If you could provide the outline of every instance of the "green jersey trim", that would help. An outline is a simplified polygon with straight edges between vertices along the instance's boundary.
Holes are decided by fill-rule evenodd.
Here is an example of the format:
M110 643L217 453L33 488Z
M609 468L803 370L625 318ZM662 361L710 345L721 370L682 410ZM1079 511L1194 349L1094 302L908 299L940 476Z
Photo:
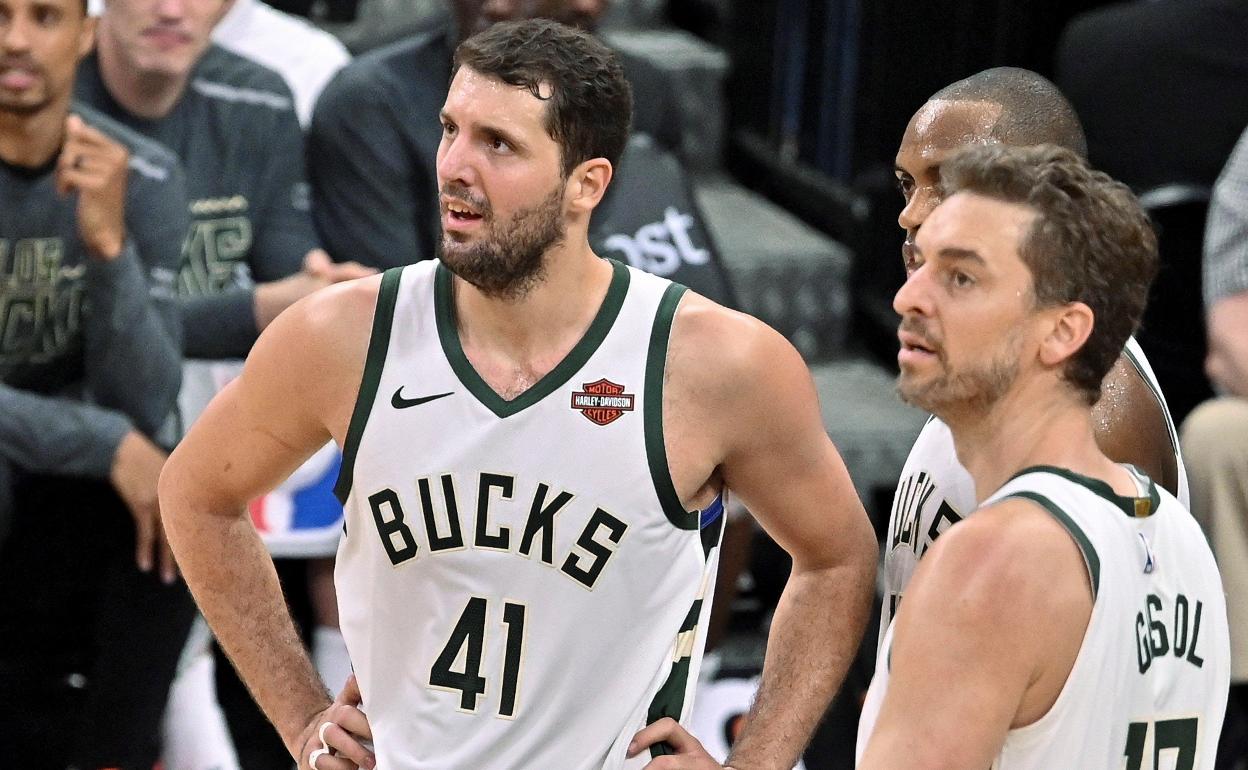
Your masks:
M1090 540L1079 525L1063 510L1047 497L1038 493L1024 490L1010 494L1005 499L1019 498L1028 500L1039 505L1051 514L1067 531L1078 546L1081 552L1087 568L1092 586L1093 600L1095 601L1099 588L1100 566L1100 559Z
M344 443L342 461L334 492L340 503L345 505L353 483L354 464L364 430L375 399L388 350L396 302L403 268L395 267L386 271L382 277L362 379Z
M458 333L453 295L453 273L440 262L436 268L434 297L437 328L442 349L456 376L472 395L499 418L509 417L539 402L561 387L584 365L603 342L619 314L628 291L631 275L625 266L613 260L606 260L612 265L613 275L603 302L585 334L560 363L521 395L509 401L504 399L481 378L464 353Z
M1089 477L1065 468L1043 465L1027 467L1015 474L1010 480L1018 478L1024 474L1036 472L1053 474L1079 485L1108 501L1130 518L1145 518L1155 513L1161 502L1160 495L1154 482L1132 466L1127 466L1134 477L1143 483L1147 492L1147 496L1135 497L1118 495L1109 484L1101 480Z
M686 290L683 285L672 283L665 291L660 301L652 331L646 363L644 412L644 428L646 452L655 491L666 516L675 527L684 530L698 530L699 514L685 510L675 489L670 473L663 432L663 403L664 375L671 330L677 308Z
M667 716L679 722L684 708L685 694L689 678L692 655L681 655L678 660L674 661L668 677L653 698L648 710L646 723L651 724ZM701 599L695 600L679 630L678 635L696 633L703 603ZM661 742L650 746L651 758L675 753L668 744ZM677 644L679 649L680 643L678 639Z

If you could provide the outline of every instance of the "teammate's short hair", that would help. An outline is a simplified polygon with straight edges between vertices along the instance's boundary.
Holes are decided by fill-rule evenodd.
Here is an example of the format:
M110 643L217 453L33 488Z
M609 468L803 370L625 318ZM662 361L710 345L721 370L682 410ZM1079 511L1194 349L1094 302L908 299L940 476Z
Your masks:
M1048 143L1067 148L1082 158L1087 158L1087 141L1075 109L1054 83L1033 71L1012 67L997 67L983 71L945 87L932 96L928 101L981 101L1000 105L1002 109L1000 117L992 129L992 135L1004 144L1015 146L1029 146Z
M1094 169L1068 149L1049 144L1034 147L970 146L942 164L942 180L947 197L962 191L1031 207L1039 214L1018 248L1020 256L1032 274L1036 306L1051 307L1077 301L1091 307L1095 325L1085 345L1067 362L1063 376L1093 404L1100 398L1102 381L1119 356L1129 336L1137 329L1158 264L1157 241L1148 218L1127 186Z
M632 114L632 92L617 55L607 46L589 34L553 21L536 19L499 23L461 43L455 52L452 76L463 66L511 85L527 88L535 97L549 101L546 112L546 131L560 145L563 173L566 177L574 167L589 159L602 156L616 166L627 142ZM550 88L545 96L543 86Z

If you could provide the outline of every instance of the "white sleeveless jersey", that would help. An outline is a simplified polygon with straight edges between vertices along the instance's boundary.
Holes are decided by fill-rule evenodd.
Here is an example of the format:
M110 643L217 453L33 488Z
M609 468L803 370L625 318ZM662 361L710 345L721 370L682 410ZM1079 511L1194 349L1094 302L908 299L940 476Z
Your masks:
M1095 600L1082 645L1063 689L1049 712L1034 724L1010 731L991 770L1052 770L1056 768L1086 770L1212 770L1227 699L1230 656L1225 600L1218 570L1199 525L1175 498L1137 472L1142 497L1118 497L1106 483L1059 468L1035 467L1019 473L986 501L985 506L1010 498L1025 498L1043 507L1063 525L1083 553ZM888 688L893 629L890 624L860 722L857 753L861 756Z
M461 347L454 317L451 274L440 262L428 261L384 274L360 393L349 429L337 491L346 511L346 532L338 551L336 577L342 627L372 727L379 767L409 770L552 768L570 770L643 767L650 754L625 761L626 746L637 730L663 715L683 720L690 711L713 584L722 509L721 500L701 514L682 509L669 474L662 432L662 391L668 336L683 287L615 263L607 297L584 337L558 366L518 398L505 402L476 374Z
M933 417L924 425L904 465L894 498L884 545L882 610L877 642L881 646L884 634L920 558L940 534L977 507L974 482L970 474L958 461L952 434L943 422ZM1188 484L1177 433L1159 385L1148 361L1135 339L1130 337L1123 351L1154 395L1163 411L1178 473L1178 500L1189 508Z

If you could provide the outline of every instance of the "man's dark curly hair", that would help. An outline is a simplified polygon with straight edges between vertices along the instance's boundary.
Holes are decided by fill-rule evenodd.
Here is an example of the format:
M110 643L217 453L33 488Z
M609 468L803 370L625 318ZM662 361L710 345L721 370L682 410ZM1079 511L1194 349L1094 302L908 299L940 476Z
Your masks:
M1094 314L1094 329L1083 347L1068 361L1063 376L1093 404L1101 397L1101 382L1119 356L1128 338L1138 327L1158 264L1156 237L1147 216L1130 190L1104 173L1092 169L1071 150L1047 143L1033 147L975 146L961 151L941 165L942 182L947 197L963 191L1033 208L1038 214L1019 248L1019 255L1032 274L1036 306L1049 307L1077 301L1088 305Z
M591 35L553 21L536 19L499 23L461 43L455 52L452 79L461 67L467 67L476 72L528 90L537 98L549 101L546 111L546 131L560 146L563 176L567 176L577 165L591 158L604 157L616 167L627 142L632 112L632 92L616 53Z

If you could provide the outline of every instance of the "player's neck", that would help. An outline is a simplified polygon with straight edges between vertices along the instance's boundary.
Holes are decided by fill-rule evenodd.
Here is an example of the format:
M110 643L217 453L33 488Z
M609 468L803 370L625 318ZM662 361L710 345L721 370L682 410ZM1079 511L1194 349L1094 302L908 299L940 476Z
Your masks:
M975 479L977 501L983 501L1020 471L1028 467L1043 465L1060 467L1107 481L1122 494L1132 493L1124 473L1101 452L1095 441L1090 408L1066 387L1037 386L1013 388L986 412L967 409L943 417L952 431L959 461Z
M102 21L97 38L97 49L101 76L110 95L123 108L134 116L148 120L156 120L164 117L172 111L184 93L190 74L174 75L142 71L126 58L119 43L107 34L105 25Z
M67 94L57 102L33 114L23 114L0 111L0 160L10 165L26 168L39 168L54 158L63 144L66 118L68 114L69 98Z
M584 242L580 248L559 248L546 255L545 278L520 298L504 299L487 296L463 280L455 279L454 298L458 330L463 348L475 365L505 363L518 369L531 371L539 377L560 361L583 336L602 304L614 273L610 263L599 259Z

